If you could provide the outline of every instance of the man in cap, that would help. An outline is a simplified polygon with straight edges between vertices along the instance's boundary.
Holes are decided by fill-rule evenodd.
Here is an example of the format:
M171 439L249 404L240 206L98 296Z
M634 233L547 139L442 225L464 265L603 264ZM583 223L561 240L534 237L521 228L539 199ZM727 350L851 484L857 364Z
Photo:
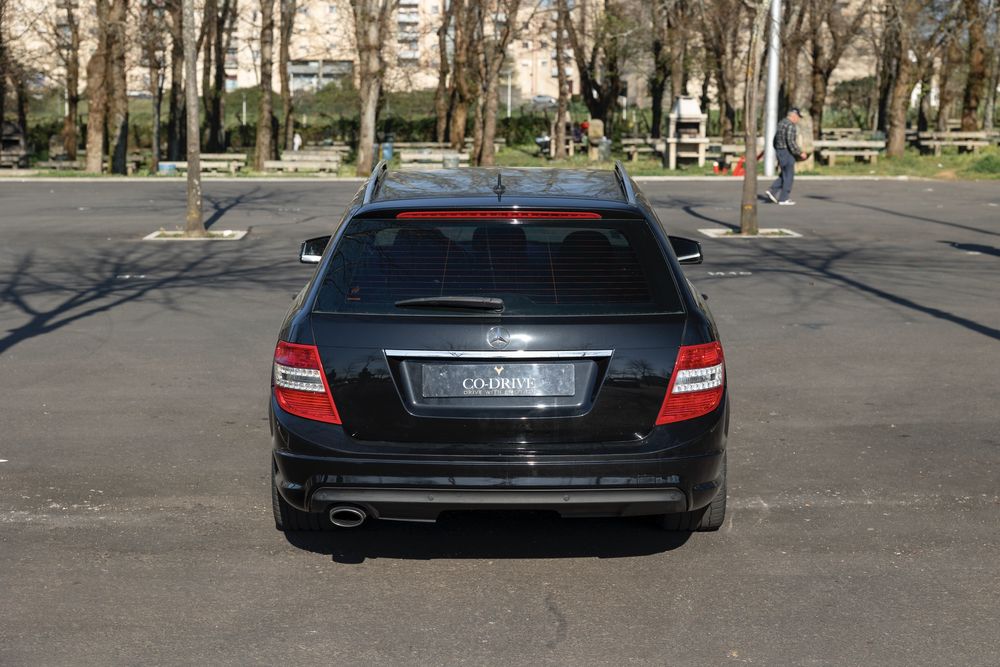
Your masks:
M779 176L765 193L770 201L777 204L791 206L796 204L789 199L794 179L795 164L798 158L804 160L807 156L797 144L797 125L801 118L801 113L798 107L792 107L788 112L787 116L778 123L773 142L780 171Z

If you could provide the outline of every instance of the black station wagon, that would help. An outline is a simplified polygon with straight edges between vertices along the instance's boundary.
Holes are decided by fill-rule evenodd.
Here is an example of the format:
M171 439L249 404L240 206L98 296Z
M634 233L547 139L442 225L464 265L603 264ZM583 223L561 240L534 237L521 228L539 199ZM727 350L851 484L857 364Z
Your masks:
M619 163L613 171L487 168L392 172L378 165L331 235L303 242L299 259L318 264L313 278L297 296L281 328L273 362L270 421L273 438L272 497L276 526L283 531L357 527L369 518L433 522L443 512L462 510L551 510L565 516L656 516L665 529L716 530L725 518L728 402L723 352L713 319L701 295L688 283L679 265L702 261L698 242L666 235L651 206Z

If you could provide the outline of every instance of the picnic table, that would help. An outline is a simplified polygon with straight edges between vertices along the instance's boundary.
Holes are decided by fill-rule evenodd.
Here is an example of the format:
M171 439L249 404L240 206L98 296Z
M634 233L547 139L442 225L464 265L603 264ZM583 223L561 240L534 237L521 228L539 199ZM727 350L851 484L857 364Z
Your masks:
M200 158L200 172L222 172L234 174L247 165L247 155L240 153L201 153ZM188 168L188 161L160 161L160 171L166 173L172 169L178 172L186 172Z
M940 156L943 147L954 147L978 154L979 149L990 145L990 140L986 131L949 131L947 132L920 132L917 137L918 145L922 151L930 151L936 156Z
M650 137L643 138L623 138L621 142L623 150L629 161L636 162L640 154L645 154L652 155L657 154L662 155L666 147L666 142L662 139L654 139Z
M292 151L283 152L280 160L268 160L264 162L264 170L269 171L293 172L306 171L335 172L339 170L342 160L342 152L338 150L325 150L313 148L308 150Z
M463 152L424 149L420 150L403 150L399 151L401 170L426 170L444 168L449 158L457 159L459 167L469 167L469 152Z
M813 146L820 156L824 158L829 166L834 166L838 157L860 158L866 160L871 164L876 164L880 153L885 150L886 144L885 140L844 139L821 139L813 142Z

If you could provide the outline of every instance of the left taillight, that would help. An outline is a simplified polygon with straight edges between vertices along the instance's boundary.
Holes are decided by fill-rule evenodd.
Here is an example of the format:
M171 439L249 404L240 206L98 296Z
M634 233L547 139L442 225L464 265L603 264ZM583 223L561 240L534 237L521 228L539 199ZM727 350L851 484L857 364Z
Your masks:
M656 425L668 424L698 417L708 414L717 408L723 396L725 371L724 355L721 344L717 341L706 344L680 347L670 382L660 412L656 421Z
M297 344L280 341L275 350L273 368L274 395L280 407L291 414L304 418L334 424L342 424L332 396L320 360L318 349L312 345Z

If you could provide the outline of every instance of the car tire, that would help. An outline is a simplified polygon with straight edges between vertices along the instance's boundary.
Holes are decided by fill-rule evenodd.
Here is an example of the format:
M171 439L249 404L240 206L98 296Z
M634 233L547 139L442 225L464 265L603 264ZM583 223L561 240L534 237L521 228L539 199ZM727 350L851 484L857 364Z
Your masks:
M727 489L726 481L727 473L726 459L724 455L722 470L722 478L717 494L709 505L694 511L662 515L659 519L662 528L669 531L686 532L709 532L716 531L723 525L726 511Z
M321 531L330 530L332 526L324 514L307 512L299 510L288 503L279 493L275 479L276 469L272 461L271 488L272 510L276 529L283 532L292 531Z

